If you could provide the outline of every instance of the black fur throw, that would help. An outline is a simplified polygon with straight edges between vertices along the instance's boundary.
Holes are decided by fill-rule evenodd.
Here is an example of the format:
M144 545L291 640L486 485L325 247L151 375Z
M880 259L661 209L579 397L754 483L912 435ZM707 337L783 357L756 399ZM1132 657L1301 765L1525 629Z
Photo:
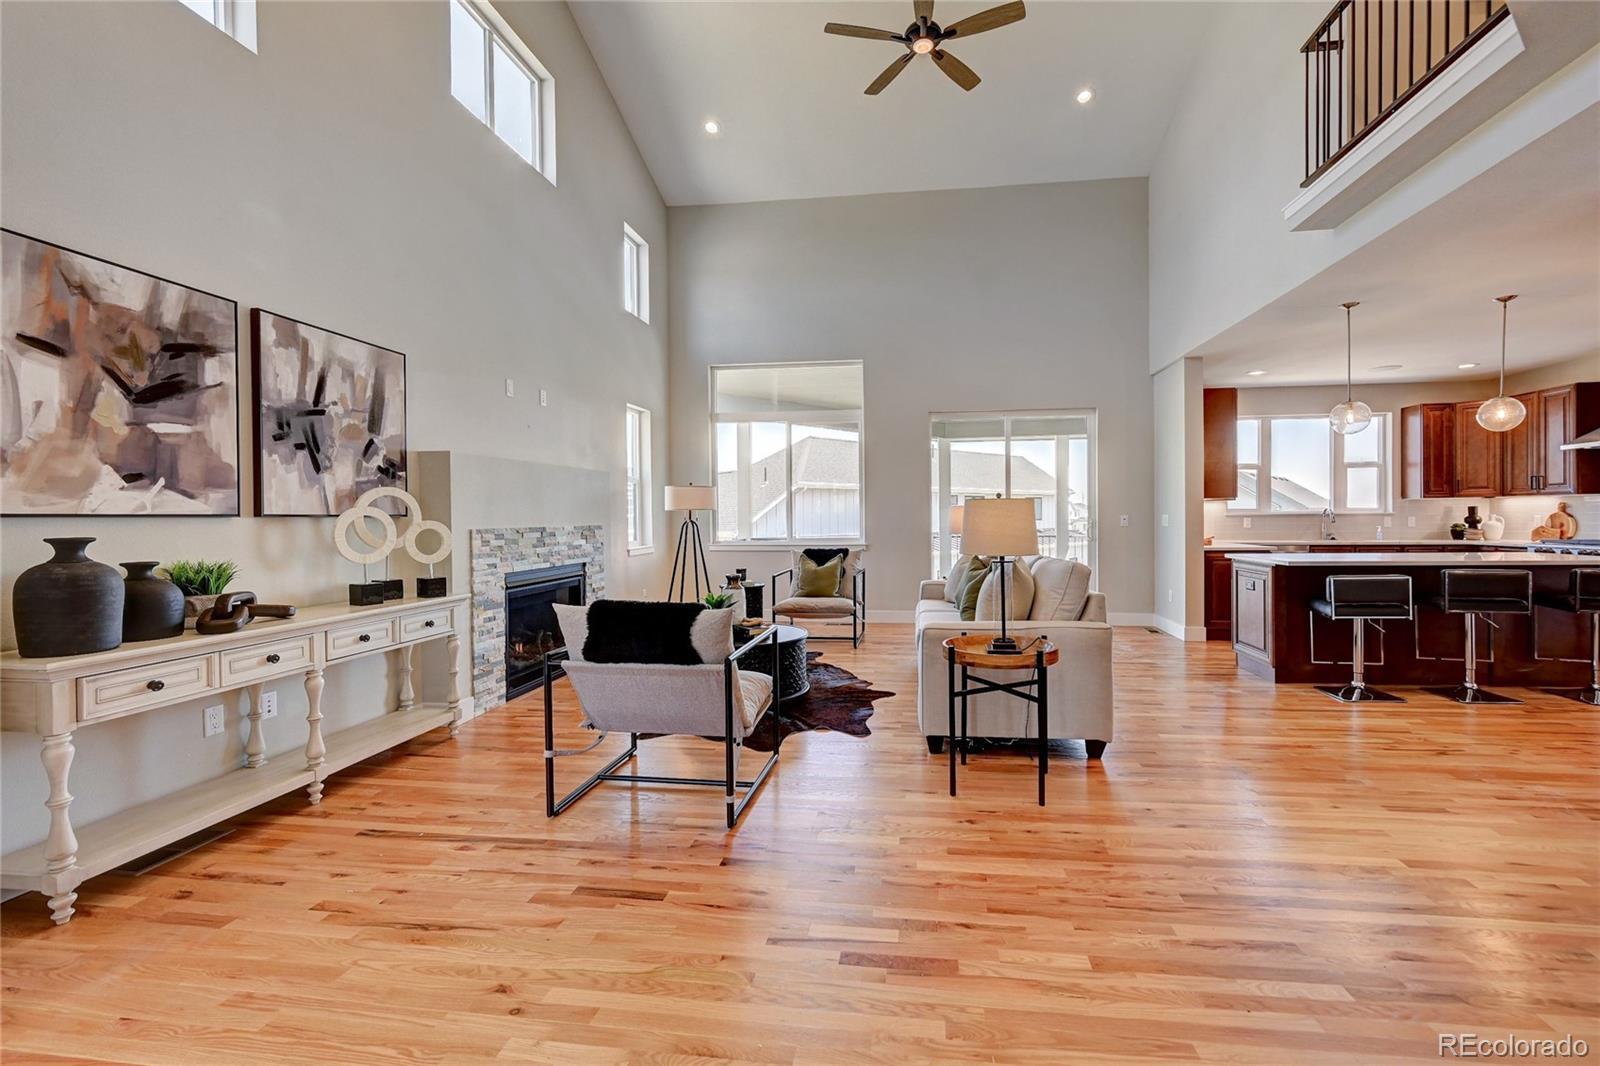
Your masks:
M809 548L803 549L802 554L818 566L826 565L831 559L837 557L848 558L849 548L834 548Z
M705 608L703 604L692 603L597 600L587 610L587 635L583 649L584 660L598 663L647 663L697 665L702 661L692 641L692 628L696 619Z

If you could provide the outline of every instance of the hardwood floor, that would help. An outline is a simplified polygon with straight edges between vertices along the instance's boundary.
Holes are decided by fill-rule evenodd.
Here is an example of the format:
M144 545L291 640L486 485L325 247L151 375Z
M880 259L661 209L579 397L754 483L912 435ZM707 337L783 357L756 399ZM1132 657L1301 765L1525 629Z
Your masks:
M1236 672L1225 644L1183 644L1133 628L1116 634L1117 736L1099 765L1072 743L1052 765L1049 807L1037 808L1029 757L1003 752L973 757L956 800L916 728L910 627L875 625L862 649L823 644L825 657L900 695L879 704L870 739L801 734L737 831L723 832L720 796L707 790L604 786L554 822L543 817L539 705L527 699L470 724L453 743L440 730L330 782L320 809L289 798L239 820L234 835L138 878L102 877L84 886L72 924L53 929L38 895L10 901L0 914L4 1062L255 1063L482 1062L1031 1063L1205 1060L1255 1063L1437 1061L1438 1033L1584 1038L1600 1049L1600 714L1576 703L1524 692L1526 706L1464 708L1407 690L1411 703L1350 710L1307 688L1277 688ZM718 773L721 748L676 738L643 745L644 766Z

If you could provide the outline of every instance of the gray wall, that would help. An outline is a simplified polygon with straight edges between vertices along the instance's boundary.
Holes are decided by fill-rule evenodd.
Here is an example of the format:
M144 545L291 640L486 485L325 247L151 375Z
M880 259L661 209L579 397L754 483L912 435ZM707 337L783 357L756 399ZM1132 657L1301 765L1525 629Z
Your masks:
M467 528L480 523L540 525L590 499L597 470L616 486L589 516L621 534L624 403L637 402L656 413L655 469L666 469L666 211L565 4L501 2L496 6L555 76L560 187L550 185L450 97L447 9L443 3L262 3L255 55L181 7L180 3L5 3L0 9L4 157L0 185L4 225L222 294L247 308L256 304L407 352L411 448L471 455L514 482L492 508L456 509L456 590L463 590ZM240 585L271 599L305 604L338 600L359 571L333 553L330 519L6 519L0 526L3 588L47 554L39 538L76 533L98 537L91 554L104 561L230 556L243 565ZM196 704L79 731L73 790L79 822L222 772L240 759L240 733L204 741ZM3 746L5 849L42 839L44 782L33 738L7 733ZM325 706L328 730L381 712L389 684L379 663L330 670ZM652 244L654 309L648 326L620 310L620 239L624 219ZM304 697L295 683L282 686L282 712L268 727L274 752L304 744ZM629 559L612 536L610 571L632 590L655 583L662 552ZM241 413L250 413L248 350L241 350ZM248 422L243 422L245 500L251 499ZM7 602L3 642L14 646ZM516 398L505 397L504 378L516 379Z
M1097 578L1113 612L1147 614L1151 610L1151 388L1147 352L1146 186L1138 179L671 209L672 476L704 483L709 474L708 367L722 363L854 359L865 362L866 537L870 556L870 604L874 610L909 611L929 567L929 415L934 412L1096 408L1100 411L1099 485L1101 543ZM717 576L741 565L762 576L787 565L785 551L712 551L710 566Z

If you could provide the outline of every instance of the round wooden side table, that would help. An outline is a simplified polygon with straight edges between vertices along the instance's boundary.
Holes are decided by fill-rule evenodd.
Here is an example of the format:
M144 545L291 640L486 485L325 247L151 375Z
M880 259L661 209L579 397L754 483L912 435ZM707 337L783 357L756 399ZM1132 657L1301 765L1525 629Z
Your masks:
M961 763L966 763L968 744L968 697L987 692L1008 693L1037 707L1038 731L1038 804L1044 807L1046 800L1046 775L1048 771L1048 690L1046 670L1059 662L1059 649L1051 642L1041 638L1022 645L1017 653L995 653L988 649L994 634L973 634L948 638L943 643L948 663L949 757L949 784L951 797L957 795L957 748ZM972 668L1023 671L1031 671L1026 679L1007 682L969 675ZM960 704L960 729L957 733L957 700Z

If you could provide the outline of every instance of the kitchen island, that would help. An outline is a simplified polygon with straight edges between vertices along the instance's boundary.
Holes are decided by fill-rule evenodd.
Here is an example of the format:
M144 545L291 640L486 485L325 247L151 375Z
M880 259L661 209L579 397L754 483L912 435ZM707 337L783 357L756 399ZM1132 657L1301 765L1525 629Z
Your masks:
M1240 669L1278 683L1341 684L1350 676L1352 622L1326 619L1311 612L1310 601L1325 595L1326 579L1332 575L1365 572L1408 575L1413 584L1414 620L1369 625L1366 644L1367 680L1376 685L1451 685L1462 679L1465 624L1461 615L1447 615L1431 606L1444 569L1476 567L1530 570L1535 593L1566 591L1574 569L1600 565L1599 559L1520 551L1474 552L1401 552L1232 552L1233 645ZM1577 687L1589 682L1590 618L1536 606L1530 615L1493 615L1497 629L1479 622L1479 679L1482 684L1536 687Z

